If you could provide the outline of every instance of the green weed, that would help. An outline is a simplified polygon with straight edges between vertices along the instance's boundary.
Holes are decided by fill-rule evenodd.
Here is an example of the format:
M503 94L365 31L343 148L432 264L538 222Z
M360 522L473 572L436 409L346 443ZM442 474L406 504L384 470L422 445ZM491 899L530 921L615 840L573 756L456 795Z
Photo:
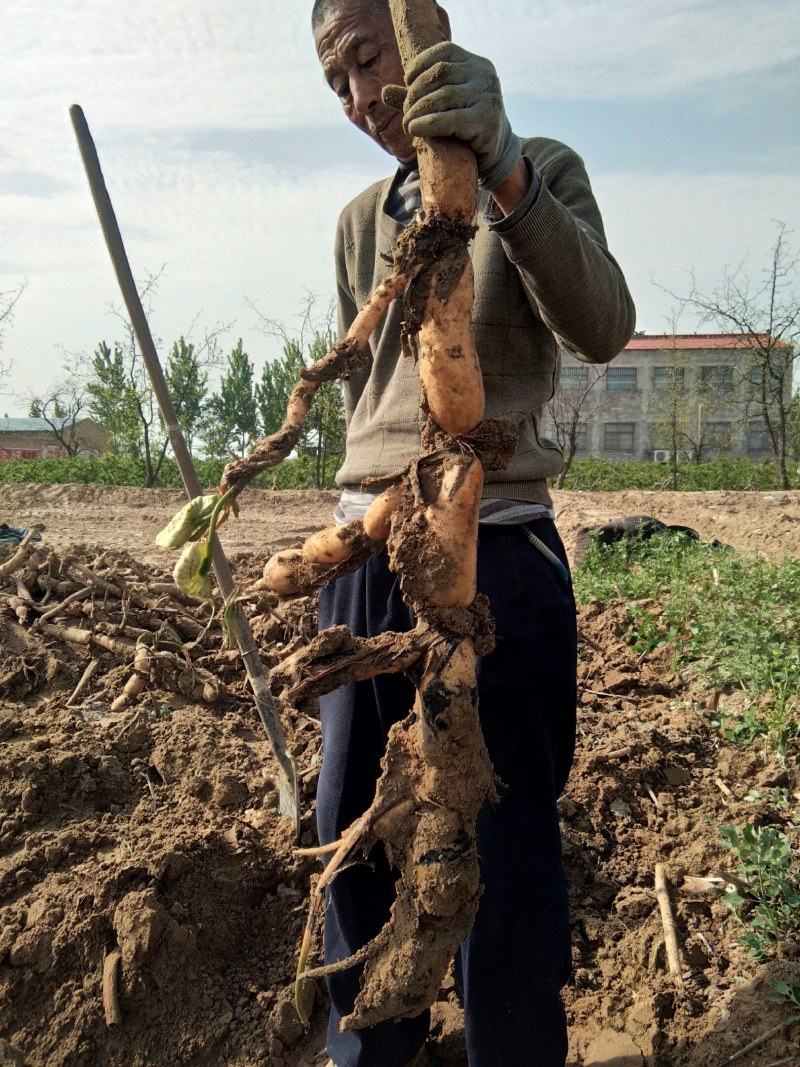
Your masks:
M73 483L139 486L146 485L144 464L126 456L109 455L97 458L10 460L0 464L0 483ZM564 486L569 490L606 491L639 490L668 491L672 489L671 472L667 465L652 462L626 463L595 457L574 460ZM779 484L776 465L768 460L755 464L746 459L720 457L701 464L685 463L678 467L678 488L683 491L769 491L778 489ZM295 459L289 459L257 480L256 485L265 488L289 489L314 487L315 481L314 456L303 455ZM203 485L212 486L218 483L227 459L197 459L196 464ZM169 458L161 469L158 486L170 488L183 488L175 461ZM326 486L332 488L334 471L330 471Z
M153 702L152 706L147 710L146 714L148 719L155 722L167 720L171 718L173 710L168 704L164 703L157 705Z
M800 1008L800 986L790 984L782 981L773 982L773 992L768 999L774 1003L783 1004L799 1010ZM797 1012L792 1014L790 1018L786 1020L786 1025L800 1020L800 1010Z
M800 732L800 604L800 562L789 558L779 563L694 541L679 534L659 536L637 544L625 541L609 546L592 545L574 579L578 601L621 599L627 601L630 624L627 637L636 651L645 653L665 644L672 650L672 669L691 669L705 677L708 687L730 692L742 689L748 698L746 711L735 719L723 711L715 720L726 739L745 746L760 737L782 759L789 741Z
M791 806L791 799L788 789L776 786L766 792L756 789L750 789L744 798L745 802L752 803L759 803L762 801L768 801L776 811L784 811Z
M737 873L747 888L747 893L736 891L728 893L723 900L733 911L744 930L740 940L755 960L762 961L774 954L776 946L782 942L800 940L800 834L797 827L790 824L786 833L769 826L757 828L748 823L741 831L732 825L721 829L721 844L732 852L738 863Z

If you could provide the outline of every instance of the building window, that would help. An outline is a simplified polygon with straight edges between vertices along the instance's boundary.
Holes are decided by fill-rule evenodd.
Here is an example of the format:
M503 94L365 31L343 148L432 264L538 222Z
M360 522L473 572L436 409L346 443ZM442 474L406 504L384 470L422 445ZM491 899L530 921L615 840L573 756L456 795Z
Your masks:
M729 392L733 390L734 386L732 366L703 366L701 369L701 383L703 388L710 391L721 392Z
M731 447L732 443L732 424L729 422L715 421L710 421L705 424L705 432L707 445L713 449L727 449Z
M637 368L633 367L609 367L606 372L606 386L607 390L616 391L634 391L637 387Z
M664 389L671 389L682 390L684 387L684 367L676 367L658 366L654 368L653 386L655 390Z
M606 451L633 451L635 436L635 423L606 423L604 427L604 447Z
M587 449L587 425L583 425L576 428L575 437L575 450L583 452Z
M749 367L746 377L746 381L750 388L752 394L757 398L763 399L766 397L773 400L780 396L784 387L781 378L781 371L773 367L758 364Z
M753 452L767 451L770 447L770 443L766 425L760 420L753 420L748 425L748 451Z
M563 390L584 390L588 389L589 383L589 367L562 367L560 378L560 385Z

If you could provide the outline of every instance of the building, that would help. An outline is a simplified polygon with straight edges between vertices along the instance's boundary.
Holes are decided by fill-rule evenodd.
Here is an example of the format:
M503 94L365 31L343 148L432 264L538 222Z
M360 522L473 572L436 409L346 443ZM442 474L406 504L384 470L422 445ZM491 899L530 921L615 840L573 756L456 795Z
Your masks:
M718 455L744 456L756 461L772 457L770 441L758 402L763 372L745 335L688 334L635 336L611 365L598 367L583 363L563 352L559 390L549 406L542 433L563 445L572 426L577 456L592 455L625 461L668 461L676 447L680 459L706 460Z
M78 420L73 424L70 419L52 420L59 433L54 432L53 426L44 418L0 418L0 461L15 459L66 458L70 452L81 457L101 455L109 443L109 434L94 420L87 418Z

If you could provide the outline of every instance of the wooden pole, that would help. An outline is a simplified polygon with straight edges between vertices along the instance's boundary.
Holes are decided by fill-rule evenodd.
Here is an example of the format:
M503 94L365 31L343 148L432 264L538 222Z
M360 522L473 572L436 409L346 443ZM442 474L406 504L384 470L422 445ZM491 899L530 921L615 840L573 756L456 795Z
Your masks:
M190 499L202 495L202 488L172 402L160 362L134 280L110 198L106 188L96 149L81 106L72 105L70 115L100 224L132 326L163 418L187 494ZM241 605L237 605L237 641L259 714L279 766L280 784L279 812L294 821L295 835L299 839L300 830L296 767L288 751L278 711L270 692L252 633ZM222 596L226 601L234 593L235 587L231 568L218 537L214 537L213 566Z

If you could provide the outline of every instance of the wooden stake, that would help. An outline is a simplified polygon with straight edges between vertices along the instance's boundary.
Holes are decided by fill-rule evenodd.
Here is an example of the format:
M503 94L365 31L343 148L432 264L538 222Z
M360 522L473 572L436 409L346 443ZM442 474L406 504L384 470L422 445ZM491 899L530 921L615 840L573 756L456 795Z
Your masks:
M733 799L734 795L730 789L721 778L718 777L714 779L714 783L724 796L729 799Z
M70 115L95 206L112 263L145 366L157 401L189 499L202 495L202 487L177 416L133 276L91 134L82 109L77 104L70 107ZM296 839L300 838L300 817L295 763L287 749L285 735L277 707L269 690L259 652L243 609L239 604L236 610L237 642L255 700L257 710L279 768L280 791L279 812L292 820ZM213 567L224 601L229 601L235 589L232 571L219 539L215 537L213 547Z
M679 991L683 992L683 984L682 973L676 928L672 911L664 864L658 863L655 867L655 893L659 904L665 941L669 970Z

